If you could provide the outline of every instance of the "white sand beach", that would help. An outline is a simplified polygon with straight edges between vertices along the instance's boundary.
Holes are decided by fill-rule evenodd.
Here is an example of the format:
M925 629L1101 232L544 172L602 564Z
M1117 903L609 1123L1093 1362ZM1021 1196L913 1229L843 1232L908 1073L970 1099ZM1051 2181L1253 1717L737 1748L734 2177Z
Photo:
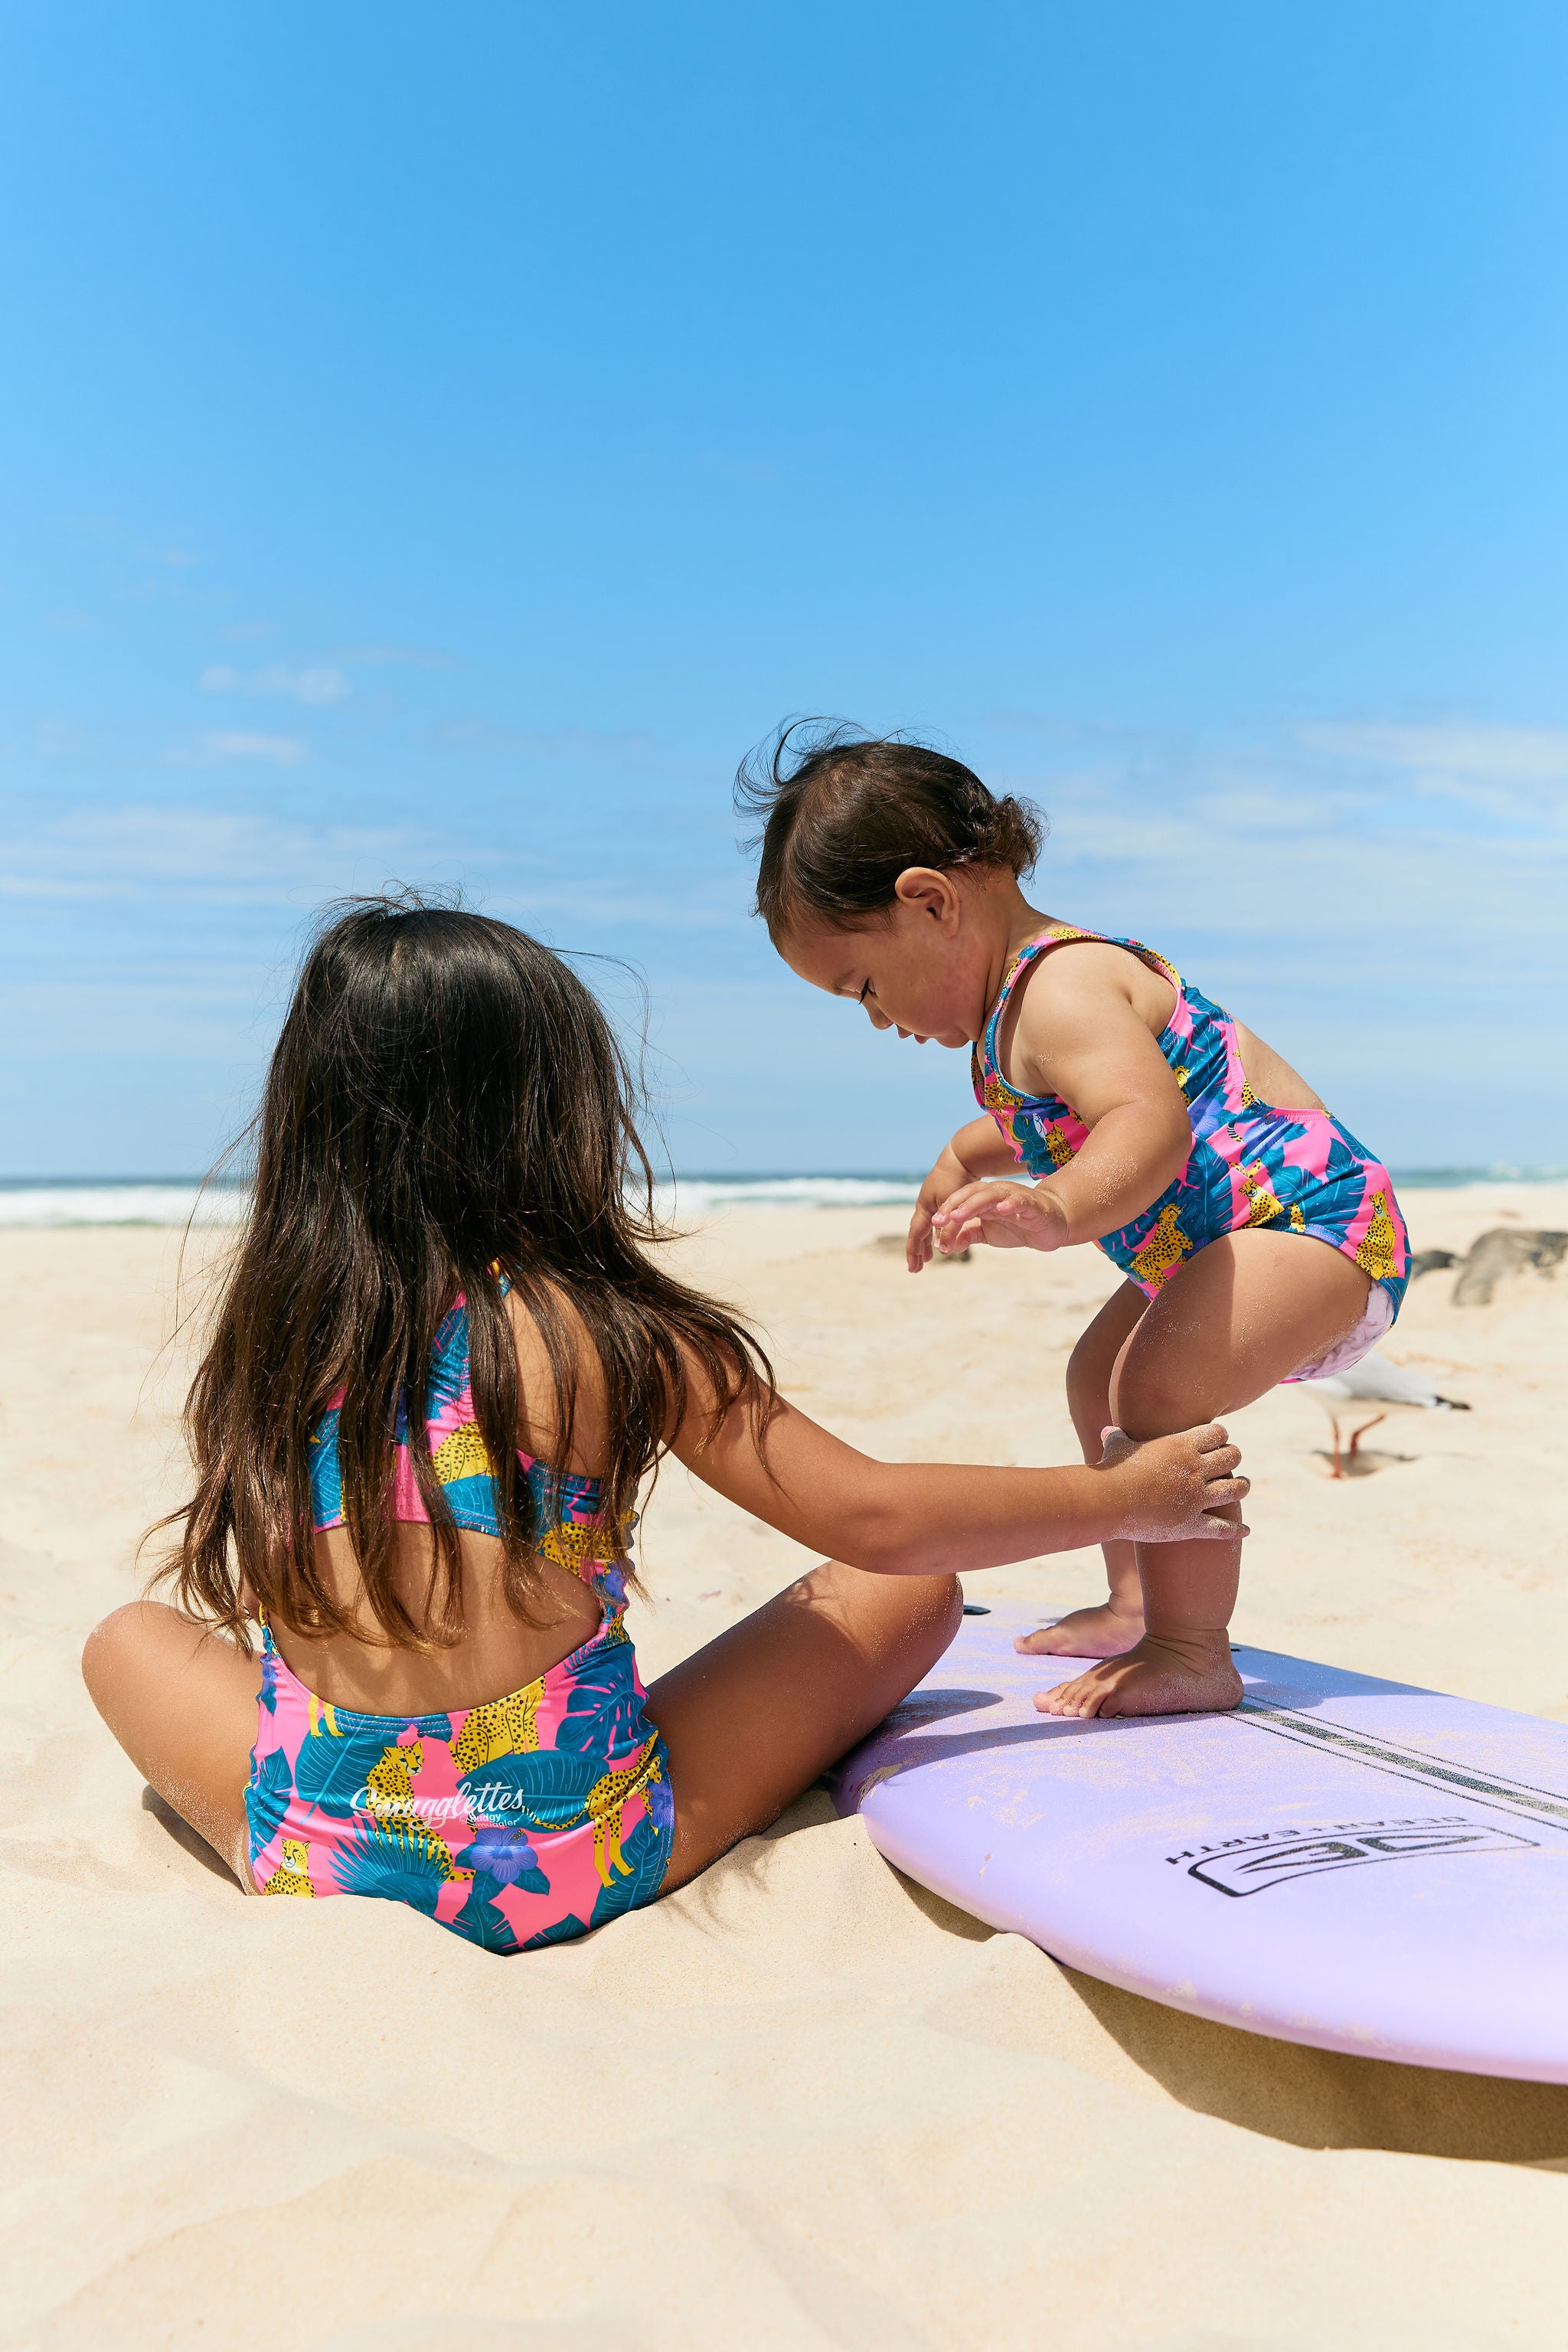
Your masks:
M1561 2341L1568 2093L1331 2056L1204 2023L1083 1979L906 1883L817 1790L686 1891L577 1945L502 1961L391 1904L253 1902L146 1792L87 1702L76 1662L89 1623L134 1591L133 1539L182 1487L170 1232L0 1233L0 1782L7 2170L0 2347L409 2347L470 2340L521 2352L948 2347L1491 2347ZM1455 1307L1450 1273L1422 1278L1386 1348L1474 1411L1393 1417L1367 1440L1370 1475L1331 1481L1322 1412L1288 1389L1235 1418L1256 1488L1237 1639L1568 1720L1568 1559L1562 1542L1568 1269L1506 1280L1489 1307ZM1073 1458L1060 1377L1073 1337L1116 1277L1096 1253L974 1257L911 1280L875 1240L902 1228L896 1210L727 1214L681 1248L700 1277L756 1316L789 1393L852 1441L889 1457L1022 1461ZM787 1580L802 1556L674 1470L662 1477L641 1531L650 1606L632 1621L648 1676ZM1415 1246L1460 1249L1494 1224L1568 1229L1568 1188L1494 1184L1406 1196ZM969 1581L1052 1614L1098 1590L1099 1556L1073 1555Z

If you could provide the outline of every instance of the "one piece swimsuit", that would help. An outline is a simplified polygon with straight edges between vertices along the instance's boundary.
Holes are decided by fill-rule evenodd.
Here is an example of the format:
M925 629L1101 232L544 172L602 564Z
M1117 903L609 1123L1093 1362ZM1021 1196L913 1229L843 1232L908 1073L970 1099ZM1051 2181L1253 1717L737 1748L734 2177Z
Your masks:
M542 1529L536 1551L583 1578L604 1609L598 1632L526 1687L488 1703L408 1717L362 1713L319 1699L293 1675L263 1620L262 1685L246 1801L254 1884L261 1894L312 1897L351 1893L405 1902L484 1948L510 1953L572 1938L658 1896L668 1864L674 1806L664 1743L647 1716L632 1644L625 1630L626 1529L605 1525L599 1481L554 1472L520 1452ZM495 1488L473 1411L467 1307L460 1297L437 1332L426 1410L432 1462L458 1528L500 1535ZM340 1391L311 1439L312 1517L318 1531L343 1524L338 1445ZM396 1433L395 1517L426 1523L401 1414Z
M1009 969L973 1055L974 1093L1029 1174L1039 1179L1069 1163L1086 1142L1089 1129L1064 1098L1022 1095L1000 1070L997 1037L1015 988L1039 958L1072 942L1094 940L1125 949L1171 984L1174 1008L1158 1042L1185 1101L1192 1127L1192 1151L1181 1173L1146 1211L1097 1244L1152 1299L1180 1266L1219 1236L1256 1226L1315 1239L1351 1257L1373 1280L1367 1308L1356 1330L1319 1361L1290 1375L1298 1380L1345 1369L1366 1353L1394 1323L1408 1281L1408 1238L1388 1171L1328 1111L1275 1108L1258 1101L1245 1077L1233 1020L1181 977L1166 959L1137 941L1061 926L1043 933L1021 949Z

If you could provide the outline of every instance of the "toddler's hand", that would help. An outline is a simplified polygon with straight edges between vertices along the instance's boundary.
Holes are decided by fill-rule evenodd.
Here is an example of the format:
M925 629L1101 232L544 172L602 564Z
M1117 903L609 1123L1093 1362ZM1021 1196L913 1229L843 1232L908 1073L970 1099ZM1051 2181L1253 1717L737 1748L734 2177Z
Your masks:
M1118 1538L1149 1542L1167 1542L1205 1538L1236 1543L1250 1532L1240 1521L1213 1516L1221 1507L1240 1503L1249 1491L1250 1480L1235 1475L1241 1457L1222 1424L1214 1423L1138 1444L1117 1428L1106 1430L1100 1467L1124 1485L1129 1505L1126 1519L1113 1532Z
M951 1146L946 1146L922 1184L910 1224L906 1246L906 1263L910 1273L919 1273L931 1260L933 1251L933 1221L942 1206L958 1190L973 1183L970 1174Z
M1070 1230L1067 1215L1052 1195L1026 1183L1005 1180L985 1180L966 1184L945 1201L931 1220L936 1247L947 1255L980 1243L1005 1248L1027 1247L1048 1252L1069 1244Z

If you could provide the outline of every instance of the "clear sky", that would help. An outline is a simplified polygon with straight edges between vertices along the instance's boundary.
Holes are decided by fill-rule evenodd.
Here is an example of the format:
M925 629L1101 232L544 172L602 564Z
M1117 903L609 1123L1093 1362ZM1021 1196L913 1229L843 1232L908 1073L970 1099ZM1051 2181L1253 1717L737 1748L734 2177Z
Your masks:
M1295 1060L1373 1148L1400 1165L1568 1162L1562 1013L1568 786L1568 16L1556 0L1321 0L1310 9L1238 0L994 0L422 5L13 0L0 21L0 1173L186 1172L205 1165L247 1109L310 908L389 878L450 883L564 949L626 959L649 990L653 1070L677 1166L719 1172L921 1168L970 1108L959 1057L900 1044L788 978L751 918L728 789L737 758L788 712L927 730L1052 818L1037 897L1054 914L1150 939ZM629 1017L633 980L593 965Z

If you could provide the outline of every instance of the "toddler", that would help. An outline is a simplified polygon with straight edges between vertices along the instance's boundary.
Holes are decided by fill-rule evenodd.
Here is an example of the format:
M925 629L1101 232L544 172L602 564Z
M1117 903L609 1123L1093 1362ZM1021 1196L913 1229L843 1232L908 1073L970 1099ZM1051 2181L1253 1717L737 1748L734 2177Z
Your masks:
M907 1238L909 1270L976 1244L1047 1251L1095 1241L1127 1277L1079 1340L1067 1372L1069 1404L1088 1459L1098 1460L1107 1423L1144 1439L1244 1405L1279 1382L1345 1368L1371 1349L1394 1323L1408 1278L1406 1233L1388 1172L1282 1058L1147 946L1074 926L1031 905L1020 887L1040 848L1039 822L1023 803L993 795L961 762L908 740L786 730L768 762L741 770L739 804L762 818L757 902L776 948L800 978L863 1006L875 1028L970 1052L979 1116L953 1135L923 1183ZM1228 1709L1242 1695L1226 1638L1239 1577L1240 1538L1232 1544L1107 1542L1109 1598L1020 1641L1021 1648L1101 1661L1036 1702L1044 1712L1071 1716Z

